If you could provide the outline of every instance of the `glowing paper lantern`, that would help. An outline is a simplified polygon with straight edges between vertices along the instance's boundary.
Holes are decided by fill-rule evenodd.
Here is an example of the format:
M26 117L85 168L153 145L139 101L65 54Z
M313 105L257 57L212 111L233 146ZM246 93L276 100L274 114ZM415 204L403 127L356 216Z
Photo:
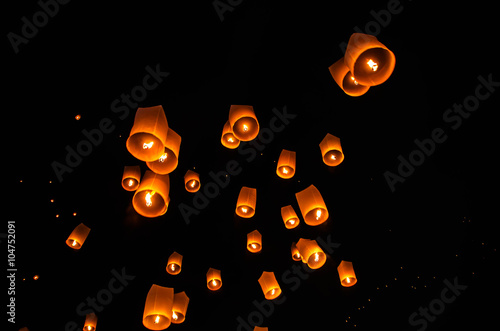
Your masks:
M211 268L210 267L207 273L207 286L210 290L214 291L219 289L220 288L222 284L221 277L221 271L217 269Z
M138 188L140 181L141 172L140 170L140 166L125 166L122 178L122 186L125 190L130 191L134 191Z
M97 315L96 317L95 313L90 313L86 315L86 318L84 328L83 330L86 331L95 331L96 329L97 319Z
M197 192L200 188L200 178L199 174L191 170L188 170L184 176L184 181L186 190L189 192L193 193Z
M344 156L340 142L339 138L328 133L324 138L319 145L324 163L329 166L336 166L340 164L344 160Z
M77 250L81 248L87 237L91 229L82 223L81 223L73 230L69 236L66 241L66 244L70 247Z
M135 210L141 215L145 217L155 217L163 215L167 211L170 200L169 195L170 186L169 175L160 175L147 170L145 173L141 182L133 197L132 202Z
M301 261L302 257L296 245L296 243L292 242L291 248L291 252L292 258L294 261Z
M172 318L172 312L174 297L174 289L172 288L164 287L153 284L148 293L146 300L143 316L143 325L150 330L162 330L167 328L170 326Z
M155 173L164 175L172 172L177 167L181 141L181 137L176 132L169 128L165 143L164 151L159 158L155 160L150 162L146 162L147 166Z
M182 265L182 260L183 256L176 252L173 252L170 256L168 260L166 270L169 274L174 275L180 274Z
M224 126L221 138L221 141L222 145L230 149L234 149L238 147L240 144L240 140L234 136L233 132L232 131L231 126L229 121L227 121Z
M288 179L293 177L295 173L296 165L296 152L283 149L280 155L276 171L278 176L285 179Z
M318 189L313 185L312 185L302 191L296 193L296 198L303 218L305 223L309 225L314 226L321 224L327 220L329 216L329 214L324 201Z
M281 293L282 292L280 287L273 272L270 272L264 271L258 281L261 287L266 299L271 300L277 298Z
M355 285L357 281L356 275L355 275L353 267L352 262L342 260L337 269L338 271L341 284L345 287L349 287Z
M292 229L298 226L298 225L300 221L295 211L291 205L289 205L281 208L281 215L284 222L286 228L288 229Z
M242 187L239 194L237 202L236 213L239 216L245 218L250 218L255 215L256 201L256 189L254 188Z
M231 105L229 115L229 120L230 126L234 136L241 141L249 141L253 139L258 136L259 130L259 124L252 106L244 105Z
M326 256L315 240L304 239L302 238L297 242L296 246L301 256L301 260L305 263L312 269L317 269L324 265L326 261Z
M268 331L268 327L261 327L255 326L253 331Z
M255 253L261 251L262 247L262 236L258 230L255 230L247 234L247 248L250 252Z
M329 70L332 76L335 81L339 86L347 95L355 97L360 96L364 94L369 90L369 86L365 86L360 84L354 77L349 70L349 68L345 65L344 60L344 56L342 58L330 66Z
M133 156L142 161L150 162L159 159L164 152L167 134L169 130L167 120L163 109L161 105L157 106L144 108L138 108L135 117L133 126L131 130L129 138L127 139L126 146L128 150Z
M396 60L394 54L374 36L360 33L353 33L350 38L346 50L344 58L345 65L347 66L354 77L359 84L367 86L373 86L378 85L386 81L391 75L394 69Z
M172 323L177 324L178 324L182 323L185 319L186 314L189 302L189 298L184 291L179 293L174 294L173 308L172 317Z

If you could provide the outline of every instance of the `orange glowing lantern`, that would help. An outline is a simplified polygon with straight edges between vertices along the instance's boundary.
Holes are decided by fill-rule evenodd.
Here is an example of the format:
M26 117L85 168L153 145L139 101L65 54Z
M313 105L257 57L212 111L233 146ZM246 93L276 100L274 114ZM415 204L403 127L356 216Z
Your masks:
M230 126L234 136L241 141L249 141L254 139L258 135L259 131L259 124L252 106L244 105L231 105L229 115L229 120Z
M264 271L258 281L261 287L266 299L271 300L277 298L281 293L282 292L280 287L273 272L270 272Z
M146 162L147 166L155 173L164 175L172 172L177 167L181 141L181 136L174 131L170 128L169 128L165 143L164 151L158 159L154 161Z
M135 117L134 123L126 143L126 146L128 150L133 156L142 161L151 162L160 158L164 152L165 145L168 131L169 131L168 124L164 111L161 105L157 106L144 108L138 108Z
M374 36L360 33L353 33L350 38L346 50L344 58L345 65L347 66L354 77L359 84L367 86L373 86L381 84L387 80L391 75L394 69L396 60L394 54Z
M260 252L262 248L262 236L258 230L255 230L247 234L247 248L250 252L255 253Z
M295 173L296 165L296 152L283 149L280 155L276 171L278 176L285 179L288 179L293 177Z
M236 213L239 216L245 218L250 218L255 215L256 201L256 189L254 188L242 187L239 194L237 202Z
M191 170L188 170L184 176L184 181L186 190L189 192L193 193L197 192L200 188L200 178L199 174Z
M232 131L231 126L229 121L227 121L224 126L221 138L221 141L222 145L230 149L234 149L238 147L240 144L240 140L234 136L233 132Z
M125 166L122 178L122 186L125 190L130 191L134 191L138 188L140 181L141 172L140 170L140 166Z
M339 265L337 269L338 271L341 284L345 287L349 287L355 285L357 281L357 280L353 267L352 262L342 260Z
M321 224L327 220L329 216L329 214L324 201L318 189L313 185L312 185L302 191L296 193L296 198L303 218L305 223L309 225L314 226Z
M169 274L174 275L180 274L182 265L182 260L183 256L176 252L173 252L168 259L166 270Z
M294 261L301 261L302 258L300 253L296 245L296 243L292 242L291 248L291 252L292 258Z
M66 244L70 247L77 250L81 248L87 237L91 229L82 223L81 223L73 230L69 236L66 241Z
M177 324L184 322L189 302L189 298L184 291L183 292L177 293L174 296L172 318L172 323Z
M298 226L298 225L300 221L295 211L291 205L289 205L281 208L281 215L284 222L286 228L288 229L292 229Z
M324 163L329 166L336 166L340 164L344 160L344 156L340 142L339 138L328 133L324 138L319 145Z
M150 330L162 330L167 328L170 326L172 319L172 313L174 297L174 289L172 288L164 287L153 284L148 293L146 300L143 316L143 325Z
M302 238L297 242L296 246L301 256L301 260L305 263L312 269L317 269L324 265L326 261L326 256L315 240L304 239Z
M217 269L211 268L210 267L207 273L207 286L210 290L215 291L219 289L222 285L221 276L221 271Z
M268 327L261 327L255 326L253 331L268 331Z
M369 90L369 86L365 86L360 84L354 77L349 70L349 68L345 65L344 60L344 56L342 58L330 66L329 70L332 76L335 81L339 86L347 95L355 97L360 96L364 94Z
M170 184L169 175L160 175L147 170L145 173L141 182L133 197L132 202L135 210L141 215L145 217L155 217L163 215L167 211L170 200L169 194Z
M86 317L85 324L83 330L86 331L95 331L96 329L97 319L97 315L96 317L95 313L90 313L86 315Z

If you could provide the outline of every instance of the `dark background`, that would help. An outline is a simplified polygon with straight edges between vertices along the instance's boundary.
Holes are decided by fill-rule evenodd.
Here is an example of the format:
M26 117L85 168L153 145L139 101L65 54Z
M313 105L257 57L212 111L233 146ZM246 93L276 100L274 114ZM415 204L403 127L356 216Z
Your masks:
M401 1L402 11L394 15L376 37L396 54L396 67L390 79L357 98L346 96L333 80L327 68L344 55L338 44L347 42L356 25L361 29L375 18L369 13L387 8L388 1L354 2L245 1L223 14L223 22L211 2L174 1L109 4L74 1L60 6L58 13L15 54L6 36L10 31L20 35L25 15L32 22L32 15L41 9L35 1L23 1L4 11L5 74L3 124L3 158L6 220L16 220L16 330L26 325L32 331L52 329L62 331L71 320L81 329L86 319L75 311L78 305L107 287L114 269L136 277L98 313L97 330L146 330L141 322L146 295L152 284L174 287L175 292L185 291L191 299L184 324L169 326L173 330L236 330L238 316L247 321L264 297L257 281L263 270L275 272L286 299L262 320L269 330L333 329L338 330L418 330L407 321L411 314L440 296L446 278L468 286L426 329L449 330L459 327L482 328L492 323L498 308L498 272L492 262L497 258L495 225L497 221L496 156L498 91L494 93L454 131L442 118L444 111L474 94L479 75L499 82L496 9L492 4L454 2L448 6L419 1ZM183 137L178 168L171 175L171 201L167 214L151 220L137 215L131 204L133 193L122 190L120 183L124 165L140 165L143 173L148 167L130 155L124 146L133 123L136 107L122 120L110 109L113 101L142 83L146 66L171 73L138 107L163 105L170 126ZM253 157L222 147L220 137L231 104L252 104L262 128L268 127L275 108L297 116ZM178 209L181 203L193 206L193 196L183 188L183 174L190 168L200 173L202 184L210 182L209 172L221 172L232 159L243 169L206 207L187 224ZM289 253L291 241L329 237L341 246L328 256L326 264L296 284L284 284L280 276L302 262L293 262ZM331 214L329 221L314 228L302 222L297 229L286 230L280 216L280 207L291 203L299 213L295 193L313 184L320 190ZM399 154L406 158L416 147L414 140L428 138L435 127L443 128L448 138L392 193L384 177L385 171L397 172ZM81 131L96 129L103 118L109 118L116 127L60 182L50 165L55 161L65 164L66 146L74 148L85 138ZM346 160L332 169L322 162L318 145L327 132L340 137ZM242 220L233 213L241 186L257 187L256 216ZM297 151L297 174L290 180L279 179L274 172L282 148ZM353 288L341 287L336 269L341 260L352 261L359 281ZM73 251L64 242L74 227L82 222L92 229L81 250ZM255 256L246 250L246 234L256 228L263 234L263 251ZM210 266L222 270L223 287L217 292L208 291L204 276ZM167 258L174 250L184 256L182 273L173 277L165 272ZM3 254L7 264L6 240L2 238Z

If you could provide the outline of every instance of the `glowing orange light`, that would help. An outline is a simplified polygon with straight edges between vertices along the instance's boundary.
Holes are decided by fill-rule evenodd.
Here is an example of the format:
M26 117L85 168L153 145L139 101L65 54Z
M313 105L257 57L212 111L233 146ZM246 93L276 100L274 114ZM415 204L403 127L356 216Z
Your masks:
M146 202L146 206L150 207L152 204L152 202L151 197L156 193L153 191L151 191L147 193L145 197Z
M159 159L158 161L160 162L164 162L167 158L167 153L164 153Z
M134 182L131 178L128 183L128 186L132 186L134 183Z
M143 143L143 149L149 149L153 146L154 142L152 141L148 143Z
M80 120L81 118L81 114L80 116L79 114L75 116L76 121L77 120Z
M321 218L322 213L321 209L317 209L316 214L316 220L319 220L320 216Z
M172 316L173 320L177 320L178 318L177 314L174 313L176 312L172 312Z
M378 64L371 59L369 59L369 61L367 63L370 67L372 70L373 71L377 71L378 67Z
M157 324L159 323L160 317L158 314L155 319L154 323Z
M74 246L78 245L77 244L77 241L74 240L71 245Z
M235 140L231 137L230 137L226 140L229 142L233 143L234 141Z
M356 85L360 84L355 80L355 78L351 76L351 79L355 85Z
M39 278L39 276L38 275L34 275L33 278L34 280L38 280Z
M243 124L243 131L246 132L248 131L249 127L245 124Z
M241 209L243 213L247 213L248 211L249 210L245 207L242 207Z

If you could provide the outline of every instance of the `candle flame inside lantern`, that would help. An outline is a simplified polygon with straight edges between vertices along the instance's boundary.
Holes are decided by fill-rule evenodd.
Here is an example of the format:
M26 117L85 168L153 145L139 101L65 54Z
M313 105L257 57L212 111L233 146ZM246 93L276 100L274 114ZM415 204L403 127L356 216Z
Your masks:
M93 329L92 328L91 326L87 326L87 328L89 331Z
M217 282L214 278L212 281L212 284L214 287L217 286Z
M243 124L243 131L246 132L248 131L249 127L245 124Z
M347 283L349 284L351 281L349 277L347 277L346 280Z
M275 294L275 290L274 287L271 291L271 295L274 295Z
M76 240L73 240L72 244L70 245L75 246L76 246L77 242Z
M288 170L284 167L282 171L284 174L288 174Z
M316 220L319 220L320 216L321 218L322 213L321 209L317 209L316 214Z
M366 63L370 66L370 67L372 70L373 71L377 71L378 67L378 64L371 59Z
M146 202L146 206L150 207L152 204L152 202L151 197L156 193L153 191L151 191L147 193L145 197Z
M300 253L296 253L295 256L298 260L299 257L300 259L301 257Z
M175 271L175 264L171 264L171 270L174 271Z
M252 242L251 246L254 250L255 249L257 248L256 244L253 244Z
M165 153L159 158L159 162L164 162L167 158L167 153Z
M227 140L228 142L233 143L234 141L232 137L229 137Z
M149 149L153 146L154 142L150 142L148 143L144 143L143 145L143 149Z
M178 318L177 314L174 312L172 312L172 316L173 320L177 320Z
M193 189L196 183L196 181L194 180L192 180L190 185Z
M331 157L332 160L336 160L336 156L332 154Z
M134 182L133 181L131 178L128 183L128 186L132 186Z
M249 210L245 207L242 207L241 209L243 213L247 213L248 211Z
M314 260L316 262L320 261L319 260L319 254L317 253L315 253Z
M158 324L160 319L160 315L157 315L154 322L156 324Z
M355 79L355 78L351 76L351 79L355 85L358 85L358 83Z
M295 221L296 220L291 219L288 221L290 225L294 225Z

